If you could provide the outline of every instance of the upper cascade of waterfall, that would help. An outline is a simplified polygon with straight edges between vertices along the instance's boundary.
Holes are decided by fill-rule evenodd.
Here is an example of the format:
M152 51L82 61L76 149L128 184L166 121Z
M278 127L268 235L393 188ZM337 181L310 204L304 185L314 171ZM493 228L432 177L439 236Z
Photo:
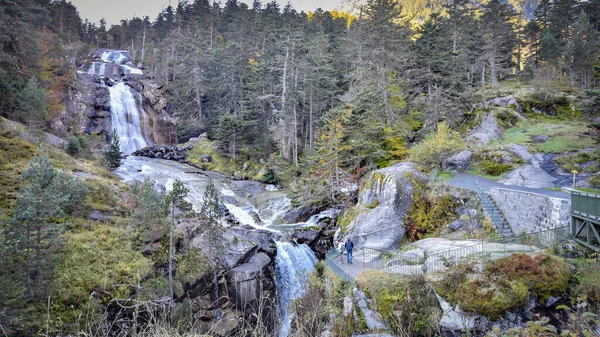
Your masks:
M100 61L96 61L92 63L88 71L89 74L96 75L103 77L108 75L111 76L139 75L143 75L143 71L133 65L134 59L128 51L124 50L104 50L98 57ZM112 67L107 67L107 64L114 64L114 67L118 67L119 71L115 72Z
M142 133L140 118L145 118L145 114L142 109L131 88L124 83L121 82L109 87L110 99L110 106L112 127L117 131L120 141L121 152L125 154L130 154L148 145Z
M301 298L305 294L307 287L309 278L317 262L317 258L310 248L306 245L295 245L289 242L276 242L277 250L277 254L275 259L276 267L276 280L279 302L279 306L282 322L279 337L287 337L291 328L291 323L293 316L289 309L290 304L295 300Z
M127 50L108 50L104 51L103 51L100 57L101 60L106 63L125 64L128 62L132 62L134 60L133 59Z

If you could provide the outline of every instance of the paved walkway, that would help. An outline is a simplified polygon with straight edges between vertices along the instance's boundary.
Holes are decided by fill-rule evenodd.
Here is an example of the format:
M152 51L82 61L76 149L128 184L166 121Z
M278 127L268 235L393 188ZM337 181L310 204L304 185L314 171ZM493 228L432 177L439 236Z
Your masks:
M561 191L556 191L544 189L505 185L493 180L468 173L456 173L455 177L454 177L446 183L452 186L463 188L479 192L480 190L478 183L483 192L489 192L493 188L499 188L534 193L556 198L566 199L570 199L569 195Z

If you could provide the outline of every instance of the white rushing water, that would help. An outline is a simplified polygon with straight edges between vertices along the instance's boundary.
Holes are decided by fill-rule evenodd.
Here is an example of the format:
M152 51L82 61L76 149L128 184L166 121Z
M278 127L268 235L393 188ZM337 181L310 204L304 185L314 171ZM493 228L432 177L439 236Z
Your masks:
M290 331L293 314L289 312L289 306L293 301L302 297L306 293L309 276L312 272L317 261L316 256L307 245L294 245L288 242L276 242L277 247L276 264L276 283L279 302L279 306L282 323L278 337L287 337Z
M128 86L120 80L119 82L109 87L111 116L112 128L116 130L119 136L120 142L121 152L127 155L148 145L148 143L142 134L141 119L145 118L145 112L141 104L141 95ZM106 63L112 63L117 64L123 71L124 75L133 74L143 75L143 73L140 69L124 64L130 61L131 57L126 51L118 50L108 50L103 52L100 57L103 62L93 62L88 70L88 74L100 76L103 86L106 75Z
M110 105L112 126L117 132L120 139L121 151L125 154L129 154L148 145L142 134L140 121L142 110L140 103L136 100L131 88L122 82L109 87L110 97Z

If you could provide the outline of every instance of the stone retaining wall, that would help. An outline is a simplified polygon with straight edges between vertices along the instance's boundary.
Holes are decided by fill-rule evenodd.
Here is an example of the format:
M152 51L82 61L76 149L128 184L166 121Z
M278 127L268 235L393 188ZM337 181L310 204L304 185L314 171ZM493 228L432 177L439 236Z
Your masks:
M514 233L518 235L524 232L529 233L570 225L571 200L556 198L528 192L498 188L492 188L490 194L503 213L510 225Z

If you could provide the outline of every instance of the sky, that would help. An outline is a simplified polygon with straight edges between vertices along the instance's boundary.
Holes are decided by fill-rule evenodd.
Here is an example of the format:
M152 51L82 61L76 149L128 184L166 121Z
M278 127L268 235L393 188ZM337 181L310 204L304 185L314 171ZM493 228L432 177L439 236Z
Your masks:
M105 18L108 26L119 23L121 19L129 19L135 16L140 17L149 16L153 21L159 12L169 4L169 0L69 0L78 8L82 20L88 19L90 22L99 23L101 18ZM293 7L299 11L306 11L313 10L320 7L325 10L331 10L339 7L340 0L289 0ZM170 2L173 6L177 6L178 0L170 0ZM288 0L277 0L283 5L287 4ZM251 4L253 0L241 0L239 1ZM271 0L262 0L263 4ZM223 3L227 0L219 0Z

